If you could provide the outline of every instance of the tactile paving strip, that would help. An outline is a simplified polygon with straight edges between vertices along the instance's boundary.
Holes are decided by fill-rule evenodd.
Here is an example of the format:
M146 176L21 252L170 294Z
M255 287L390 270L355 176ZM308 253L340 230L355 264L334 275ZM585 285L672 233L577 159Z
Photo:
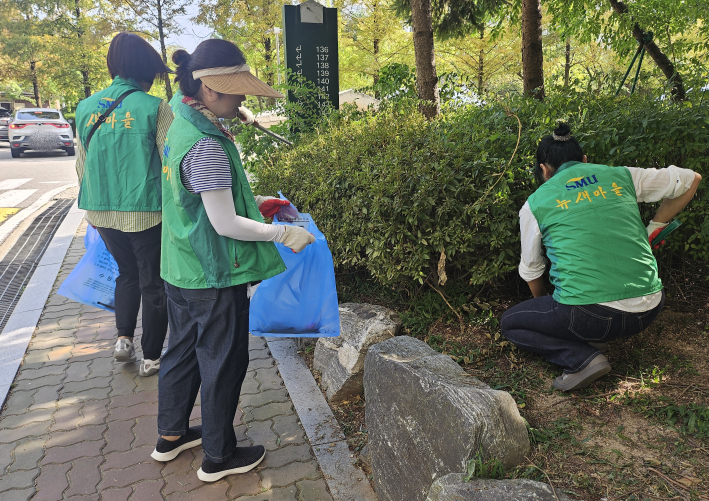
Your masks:
M33 273L50 243L54 234L73 204L74 199L58 199L52 206L36 217L0 263L0 332L4 328Z

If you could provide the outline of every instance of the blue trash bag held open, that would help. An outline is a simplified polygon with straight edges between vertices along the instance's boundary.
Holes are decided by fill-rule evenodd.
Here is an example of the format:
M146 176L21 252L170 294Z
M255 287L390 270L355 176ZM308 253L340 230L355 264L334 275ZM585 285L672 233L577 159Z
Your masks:
M315 242L309 245L301 252L296 254L291 249L280 243L275 244L287 268L285 272L262 282L251 299L249 327L252 335L274 337L337 337L340 333L340 323L333 260L324 235L319 230L308 213L301 213L293 223L278 221L278 215L274 216L274 224L298 224L315 236Z
M84 241L86 252L57 291L59 294L76 301L112 312L115 311L115 279L119 276L118 267L113 257L107 249L102 239L95 228L88 226Z

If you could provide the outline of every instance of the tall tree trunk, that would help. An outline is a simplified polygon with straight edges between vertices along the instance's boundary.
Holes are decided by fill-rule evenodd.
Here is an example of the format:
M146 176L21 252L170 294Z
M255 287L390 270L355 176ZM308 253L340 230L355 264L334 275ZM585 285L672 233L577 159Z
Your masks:
M157 15L159 38L160 42L162 59L164 64L167 65L167 55L165 41L165 36L163 23L162 10L162 2L159 0L156 2L157 8ZM164 75L165 88L166 92L167 100L170 101L173 96L169 75Z
M544 99L545 93L544 89L543 66L542 27L541 21L542 19L540 0L522 0L522 57L523 79L523 87L525 95L531 96L540 100Z
M30 63L30 67L33 87L34 97L37 108L41 108L41 101L39 92L39 88L36 70L36 61L32 60Z
M417 91L419 99L423 101L420 106L421 113L428 118L436 117L440 111L439 92L437 84L437 76L435 64L434 41L432 23L431 0L411 0L412 21L417 83Z
M258 103L260 111L261 112L263 112L263 108L262 97L260 96L256 96ZM254 68L255 70L255 74L256 78L259 78L259 73L258 68Z
M373 76L373 86L376 86L379 80L379 72L380 68L378 55L380 51L380 39L373 39L373 52L375 67L375 72ZM379 11L377 7L376 3L373 7L372 24L375 26L379 26L380 20L378 16ZM379 99L379 92L375 90L375 98Z
M91 86L89 80L89 73L88 69L83 69L81 70L84 89L85 98L87 98L91 96Z
M484 76L484 46L482 46L479 52L478 69L478 95L482 95L483 90ZM482 43L484 37L484 28L482 28L479 33L479 37Z
M266 83L270 86L274 85L275 76L274 69L272 65L274 48L273 49L271 38L266 36L263 43L264 47L264 59L266 67L265 69L266 73ZM268 106L271 107L275 106L275 98L268 98L267 101Z
M570 41L571 40L567 39L566 44L565 56L564 81L564 86L567 87L569 86L569 80L571 57L571 50Z
M79 0L75 0L75 10L76 30L78 45L80 48L80 53L82 61L86 61L86 56L83 44L83 37L84 33L83 28L81 25L81 12ZM89 72L88 65L84 64L81 69L82 79L84 90L85 98L91 97L91 88L89 80Z
M644 31L637 23L634 23L632 32L634 37L639 43L643 44L647 53L661 70L672 86L671 92L673 100L678 101L686 100L686 96L682 78L671 61L651 39L649 34ZM615 0L609 0L614 11L619 15L628 14L628 9L625 3Z
M379 47L380 41L378 38L373 41L373 51L375 63L376 71L373 76L373 86L377 87L376 86L379 80L379 70L380 70L378 62ZM380 95L379 90L375 90L375 98L379 99Z

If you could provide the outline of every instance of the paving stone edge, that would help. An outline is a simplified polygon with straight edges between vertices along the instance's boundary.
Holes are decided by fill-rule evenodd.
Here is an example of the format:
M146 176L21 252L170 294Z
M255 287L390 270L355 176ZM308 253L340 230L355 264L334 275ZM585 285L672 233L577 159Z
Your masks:
M305 362L297 353L297 347L293 339L275 338L266 338L269 348L278 365L278 369L318 461L322 470L334 501L378 501L363 471L355 467L344 435L336 419Z

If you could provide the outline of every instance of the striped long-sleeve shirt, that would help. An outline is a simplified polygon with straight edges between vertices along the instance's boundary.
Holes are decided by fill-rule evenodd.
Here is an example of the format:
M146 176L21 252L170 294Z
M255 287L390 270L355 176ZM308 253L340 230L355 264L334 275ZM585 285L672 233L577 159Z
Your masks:
M109 211L87 211L85 217L90 224L97 227L114 229L126 232L137 232L149 229L161 223L161 211L139 212ZM159 104L157 116L156 145L159 153L164 150L166 135L174 117L169 104L163 101ZM78 151L76 165L76 169L80 186L83 178L86 156L86 151L83 147L81 141L77 141Z

